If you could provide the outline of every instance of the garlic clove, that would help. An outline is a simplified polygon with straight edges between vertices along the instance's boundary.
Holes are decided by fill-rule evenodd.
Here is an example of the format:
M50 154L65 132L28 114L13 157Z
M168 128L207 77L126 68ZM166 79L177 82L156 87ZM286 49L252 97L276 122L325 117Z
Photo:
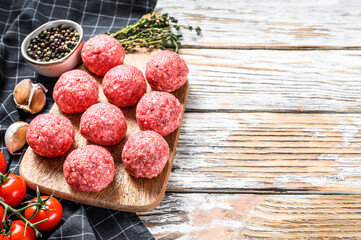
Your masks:
M30 97L32 88L32 83L30 79L25 79L16 85L16 86L14 90L14 98L16 103L20 105L28 105L28 101Z
M24 146L26 142L26 134L29 124L25 122L20 121L14 123L9 126L5 134L5 144L9 152L13 155L13 154Z
M43 90L41 86L38 86L36 90L34 91L29 107L29 112L33 114L41 111L45 105L46 101L46 98Z
M30 79L25 79L18 84L17 84L14 90L14 100L18 108L22 109L27 112L34 114L39 112L42 110L46 103L46 99L45 94L47 90L42 84L38 83L36 84L32 83Z

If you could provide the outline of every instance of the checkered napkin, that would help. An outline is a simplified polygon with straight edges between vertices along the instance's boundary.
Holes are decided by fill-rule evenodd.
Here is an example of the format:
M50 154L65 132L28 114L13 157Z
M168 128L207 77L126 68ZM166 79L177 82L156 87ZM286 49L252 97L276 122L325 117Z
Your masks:
M37 74L27 65L20 52L20 46L23 39L31 32L39 26L49 21L59 19L69 19L78 23L83 27L85 41L94 35L104 33L108 31L115 31L135 22L143 15L153 10L156 4L156 0L88 0L84 1L78 0L0 0L0 129L1 152L6 156L9 168L19 167L20 160L26 149L16 156L11 156L6 149L4 142L5 131L10 124L17 121L25 121L29 123L35 116L28 114L16 108L12 93L16 84L25 78L29 78L34 82L40 82L48 89L46 105L42 113L49 111L53 104L52 95L52 90L57 79L44 77ZM126 239L132 240L137 239L155 239L140 220L136 214L109 210L80 204L60 199L64 209L63 218L57 229L45 233L43 239ZM29 189L25 200L33 198L36 194Z

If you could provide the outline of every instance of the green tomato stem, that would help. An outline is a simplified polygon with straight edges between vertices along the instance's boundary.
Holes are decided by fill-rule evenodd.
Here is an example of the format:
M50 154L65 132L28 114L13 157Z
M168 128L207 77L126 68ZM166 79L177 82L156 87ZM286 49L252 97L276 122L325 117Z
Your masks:
M7 204L2 200L0 198L0 203L4 208L4 212L3 223L4 227L6 223L6 219L4 219L6 215L7 211L11 212L14 214L27 225L33 230L36 236L37 237L41 237L42 235L36 228L35 226L43 222L48 221L48 219L47 218L43 220L36 223L32 223L21 214L20 212L23 211L27 208L29 208L35 206L39 206L42 204L37 202L36 203L32 203L29 205L20 209L15 209Z

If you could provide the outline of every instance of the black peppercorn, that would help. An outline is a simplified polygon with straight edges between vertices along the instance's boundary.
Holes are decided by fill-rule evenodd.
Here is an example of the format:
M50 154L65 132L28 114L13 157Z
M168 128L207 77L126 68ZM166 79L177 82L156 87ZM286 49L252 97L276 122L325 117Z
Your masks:
M60 25L56 27L50 28L43 31L38 35L31 40L29 45L27 51L28 56L37 61L47 62L48 61L54 61L62 58L70 53L75 47L79 41L79 33L72 28L65 25Z

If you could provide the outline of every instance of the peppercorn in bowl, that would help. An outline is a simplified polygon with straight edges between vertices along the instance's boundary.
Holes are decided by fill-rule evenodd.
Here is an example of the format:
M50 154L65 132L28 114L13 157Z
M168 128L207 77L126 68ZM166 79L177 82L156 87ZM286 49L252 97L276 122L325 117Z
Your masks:
M70 20L55 20L42 25L29 34L23 41L21 47L21 53L29 65L37 72L42 75L50 77L58 77L63 73L72 69L79 63L81 57L80 54L83 43L83 28L78 24Z

